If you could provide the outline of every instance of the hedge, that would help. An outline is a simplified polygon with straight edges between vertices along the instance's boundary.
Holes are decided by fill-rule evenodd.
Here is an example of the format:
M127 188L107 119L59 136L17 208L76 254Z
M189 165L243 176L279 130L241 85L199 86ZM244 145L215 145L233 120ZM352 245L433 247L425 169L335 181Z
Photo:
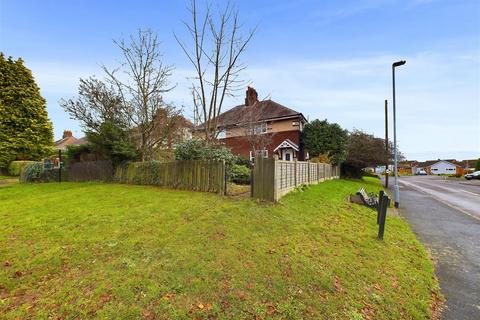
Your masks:
M8 169L8 171L9 175L14 176L20 176L22 169L26 167L27 165L35 163L35 161L13 161L9 164Z

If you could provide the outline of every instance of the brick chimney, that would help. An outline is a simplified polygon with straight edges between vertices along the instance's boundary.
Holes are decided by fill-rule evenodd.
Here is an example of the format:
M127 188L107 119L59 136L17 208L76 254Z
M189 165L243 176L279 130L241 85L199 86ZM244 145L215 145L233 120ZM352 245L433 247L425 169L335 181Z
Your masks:
M62 139L63 138L72 137L73 135L72 136L72 131L68 130L64 130L63 135Z
M251 106L258 102L258 95L256 90L252 87L248 86L247 88L245 102L245 106Z

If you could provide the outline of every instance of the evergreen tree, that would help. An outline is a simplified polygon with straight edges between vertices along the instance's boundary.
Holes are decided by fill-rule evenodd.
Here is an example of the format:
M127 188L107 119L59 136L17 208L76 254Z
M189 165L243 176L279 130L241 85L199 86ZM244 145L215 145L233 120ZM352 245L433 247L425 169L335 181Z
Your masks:
M321 121L318 119L306 124L302 135L303 141L311 157L328 156L334 164L339 164L345 160L347 153L347 149L349 140L348 131L343 129L336 123L329 123L326 119Z
M53 138L52 125L48 117L45 99L41 97L39 88L36 83L30 70L25 67L21 58L15 61L10 57L6 59L2 53L0 53L0 167L6 167L12 160L38 160L45 156L49 155L53 150Z

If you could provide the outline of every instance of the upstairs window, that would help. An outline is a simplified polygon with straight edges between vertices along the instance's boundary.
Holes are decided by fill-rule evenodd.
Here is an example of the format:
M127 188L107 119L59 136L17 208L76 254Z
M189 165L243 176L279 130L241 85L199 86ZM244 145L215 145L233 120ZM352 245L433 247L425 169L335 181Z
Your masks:
M263 134L267 133L267 124L265 121L264 123L256 124L253 129L254 130L254 134Z
M219 130L217 137L218 139L222 139L226 138L226 131L225 129L220 131Z

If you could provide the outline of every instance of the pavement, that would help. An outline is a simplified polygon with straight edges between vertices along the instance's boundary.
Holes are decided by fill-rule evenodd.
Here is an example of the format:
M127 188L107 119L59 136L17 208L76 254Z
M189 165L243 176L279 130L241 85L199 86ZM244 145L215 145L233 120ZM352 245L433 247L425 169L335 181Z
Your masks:
M400 202L399 214L407 220L420 240L431 252L436 262L436 272L442 292L447 297L446 308L441 318L460 320L480 319L480 184L476 181L446 180L442 177L430 176L414 176L399 178L400 192Z

